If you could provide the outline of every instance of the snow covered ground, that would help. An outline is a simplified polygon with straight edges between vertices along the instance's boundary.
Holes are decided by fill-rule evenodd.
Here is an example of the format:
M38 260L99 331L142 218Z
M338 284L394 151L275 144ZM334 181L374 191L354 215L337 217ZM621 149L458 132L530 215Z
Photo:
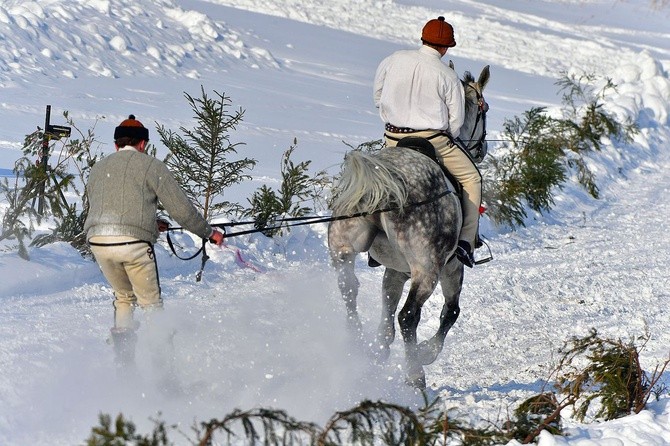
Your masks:
M501 424L520 401L539 391L564 341L595 328L605 336L630 340L648 331L653 335L640 356L648 372L670 355L669 281L666 271L670 258L665 223L670 212L670 129L670 31L670 7L644 1L432 0L372 1L148 0L140 3L127 0L37 1L0 1L0 177L10 175L25 135L44 123L45 105L52 105L52 123L60 124L65 109L82 130L94 126L102 151L110 153L113 128L131 112L149 127L160 156L165 154L154 128L155 122L174 129L194 123L182 93L198 96L201 87L226 93L246 114L232 141L246 143L239 153L259 160L252 182L234 189L227 198L246 204L246 197L261 184L278 185L281 153L297 138L296 158L312 159L312 168L335 174L347 147L381 137L381 123L372 103L372 79L377 63L393 50L415 47L424 21L442 14L455 26L458 45L448 53L459 73L492 65L488 90L490 138L496 139L504 121L534 106L556 106L561 102L554 83L562 71L589 72L610 77L619 88L605 99L607 111L636 120L642 130L631 145L610 143L592 159L603 197L594 201L572 184L557 193L557 207L549 216L529 216L527 228L515 231L483 221L483 231L493 249L494 261L466 272L460 315L438 360L426 369L430 392L471 422ZM235 408L277 407L299 419L324 423L335 411L350 408L363 399L378 399L415 407L422 399L402 383L402 345L397 339L388 365L377 366L350 348L346 340L344 310L326 254L324 225L313 225L272 241L258 234L230 239L227 248L212 251L202 283L193 280L199 264L172 258L164 242L157 248L166 305L164 324L175 329L176 371L187 394L167 395L157 389L149 325L142 325L137 379L119 380L106 339L112 320L111 291L94 263L81 258L65 243L30 250L31 262L21 261L10 241L0 245L0 445L81 445L100 413L125 413L146 433L157 415L188 433L192 422L221 417ZM566 420L567 437L541 436L539 445L670 445L670 400L666 394L642 413L613 421L581 424ZM381 271L367 268L361 255L359 277L363 284L359 304L371 334L378 321ZM434 332L442 303L438 291L423 309L421 337ZM0 196L0 213L7 201Z

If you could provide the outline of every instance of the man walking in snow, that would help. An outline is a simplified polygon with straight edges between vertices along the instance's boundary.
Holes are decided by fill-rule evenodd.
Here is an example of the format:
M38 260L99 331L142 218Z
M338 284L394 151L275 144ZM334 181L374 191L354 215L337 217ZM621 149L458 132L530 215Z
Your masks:
M146 310L162 308L162 302L158 271L153 245L157 241L159 231L156 215L159 200L171 217L189 231L218 245L223 242L223 234L210 226L189 200L167 167L159 160L145 153L149 138L148 129L131 115L114 130L116 153L102 159L92 167L86 187L89 209L84 228L92 251L102 272L114 291L114 325L111 331L117 362L121 365L133 364L136 339L136 324L133 319L134 308L138 306Z
M395 147L400 139L408 136L423 137L431 142L443 164L463 187L462 203L464 218L456 253L458 259L468 267L474 267L473 249L477 243L481 197L481 176L471 157L454 141L458 136L464 120L464 90L461 82L453 69L444 64L441 59L455 43L453 27L441 16L427 22L422 31L422 46L416 50L403 50L394 53L381 62L376 72L374 83L374 100L385 126L385 142L387 147Z

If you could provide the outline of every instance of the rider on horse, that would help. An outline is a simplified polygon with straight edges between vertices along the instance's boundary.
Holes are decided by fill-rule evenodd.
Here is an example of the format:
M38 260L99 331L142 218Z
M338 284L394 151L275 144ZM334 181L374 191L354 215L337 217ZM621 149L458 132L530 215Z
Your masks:
M472 251L478 242L479 211L481 203L482 187L481 175L470 155L454 141L458 137L464 121L464 88L455 71L440 61L448 49L455 46L453 27L441 16L427 22L423 28L421 40L423 44L419 49L397 51L382 61L377 70L374 83L374 100L385 126L385 142L387 147L395 147L401 139L409 136L425 138L431 142L441 162L462 186L463 223L456 252L457 258L465 265L472 268L475 263Z

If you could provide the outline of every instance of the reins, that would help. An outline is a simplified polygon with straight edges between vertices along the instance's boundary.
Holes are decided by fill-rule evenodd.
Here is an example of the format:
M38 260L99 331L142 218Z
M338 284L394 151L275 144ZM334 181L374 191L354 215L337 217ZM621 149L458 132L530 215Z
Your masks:
M393 206L376 210L371 212L362 212L346 215L324 217L318 216L296 217L290 217L273 220L277 222L298 222L293 224L270 226L228 233L225 228L230 227L251 224L255 224L255 221L234 222L226 223L217 223L211 224L212 227L221 228L224 232L224 238L227 238L278 229L321 223L326 223L336 221L375 215L380 213L396 211L408 208L423 206L439 199L453 192L448 189L439 194L426 200L409 204L402 207L398 206ZM183 227L168 227L167 232L172 231L183 230ZM197 254L181 260L192 260ZM172 247L171 241L167 243Z
M459 142L463 143L466 152L474 158L481 158L482 160L486 153L482 153L484 147L484 143L488 141L486 138L487 134L486 125L486 118L488 109L488 105L485 101L483 96L476 88L472 87L477 97L478 108L473 127L469 138L471 139L464 140L460 138L455 138L450 137L451 142L456 144ZM482 124L482 133L478 139L474 139L480 120Z
M283 224L234 232L227 232L225 227L230 227L248 224L255 224L255 221L223 223L215 223L210 225L222 230L224 235L224 239L227 238L285 228L316 224L369 216L381 213L402 210L407 208L423 206L439 199L453 192L448 189L440 194L422 201L402 206L392 206L380 209L370 212L362 212L346 215L324 217L318 216L296 217L290 217L273 220L276 222L286 223L287 222L296 222L289 224ZM166 231L167 244L172 252L178 259L186 261L193 259L202 253L201 267L196 276L196 281L200 282L205 264L209 258L206 251L206 239L202 239L202 246L193 255L186 257L182 257L177 254L174 244L170 236L170 231L176 231L183 230L183 227L169 227Z

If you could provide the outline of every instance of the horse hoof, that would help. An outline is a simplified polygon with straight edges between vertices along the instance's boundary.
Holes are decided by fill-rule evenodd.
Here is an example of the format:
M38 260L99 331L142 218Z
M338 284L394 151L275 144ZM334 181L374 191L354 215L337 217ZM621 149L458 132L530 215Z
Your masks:
M441 350L435 347L427 341L421 342L418 347L418 354L417 354L420 364L424 365L428 365L433 363L437 358Z

